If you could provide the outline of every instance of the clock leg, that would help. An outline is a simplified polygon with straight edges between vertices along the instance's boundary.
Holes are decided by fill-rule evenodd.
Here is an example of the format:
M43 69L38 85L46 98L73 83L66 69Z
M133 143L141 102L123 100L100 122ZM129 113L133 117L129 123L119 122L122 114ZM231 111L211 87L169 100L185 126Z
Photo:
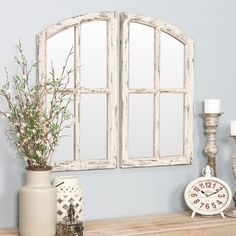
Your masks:
M221 212L220 215L221 215L224 220L225 218L225 216L223 212Z
M196 214L197 213L193 211L191 217L192 218L194 218Z

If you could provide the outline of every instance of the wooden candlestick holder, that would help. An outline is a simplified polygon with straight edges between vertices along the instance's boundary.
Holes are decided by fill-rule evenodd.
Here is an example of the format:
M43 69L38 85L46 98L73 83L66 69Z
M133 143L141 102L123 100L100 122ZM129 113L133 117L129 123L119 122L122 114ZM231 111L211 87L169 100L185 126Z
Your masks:
M236 218L236 192L235 192L233 197L234 205L234 206L230 208L230 209L226 211L225 215L227 215L227 216ZM234 177L236 180L236 151L232 156L232 168ZM236 136L232 136L232 139L233 137L236 143Z
M218 148L216 144L216 135L217 129L219 122L219 117L223 114L221 113L204 113L203 115L204 119L205 129L205 133L207 137L207 141L206 145L204 149L204 153L205 153L208 159L207 161L207 165L208 165L213 169L214 173L213 175L216 176L216 160L215 162L216 155L218 151Z

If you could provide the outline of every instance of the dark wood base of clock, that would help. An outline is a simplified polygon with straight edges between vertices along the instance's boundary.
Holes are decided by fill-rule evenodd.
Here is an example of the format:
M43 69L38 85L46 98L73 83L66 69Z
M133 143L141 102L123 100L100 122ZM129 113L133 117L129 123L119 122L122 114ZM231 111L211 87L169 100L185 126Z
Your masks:
M101 220L91 221L84 222L84 236L153 236L197 236L195 235L204 236L232 236L236 235L236 219L227 217L224 219L218 215L210 217L205 217L197 215L192 220L190 217L192 212L187 212L183 213L174 213L155 215L148 216L136 217L117 219ZM0 236L14 236L18 235L17 230L0 230Z

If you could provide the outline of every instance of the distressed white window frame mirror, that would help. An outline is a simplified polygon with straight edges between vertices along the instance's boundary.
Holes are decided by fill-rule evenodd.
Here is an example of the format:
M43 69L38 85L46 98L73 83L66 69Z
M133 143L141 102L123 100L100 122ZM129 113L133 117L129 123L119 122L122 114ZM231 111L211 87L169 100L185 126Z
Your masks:
M122 56L121 61L123 62L121 67L122 113L122 137L121 168L138 167L158 166L169 165L190 164L192 160L193 104L193 40L177 28L166 23L153 18L130 13L121 13L121 31L122 35L121 40L121 50ZM154 49L153 58L153 87L149 88L132 88L130 84L131 58L130 51L131 45L130 40L131 32L130 28L132 23L148 28L153 29L153 45ZM151 155L143 157L142 156L134 157L129 155L130 137L129 128L132 124L129 123L130 103L130 97L133 95L139 96L144 95L152 95L154 101L153 104L153 119L152 123L153 127L152 142L152 146ZM172 153L169 156L161 155L160 150L160 142L163 135L161 132L161 105L160 98L162 94L171 95L183 95L183 104L182 108L183 112L183 133L182 137L183 141L182 153L178 154ZM162 55L161 54L161 35L162 33L166 34L170 39L182 44L183 44L183 83L183 87L177 88L174 87L168 88L161 86L161 75L162 71L161 60ZM167 145L174 145L171 142L171 135L175 135L170 133L166 138ZM145 137L135 146L141 146L145 141ZM170 112L169 117L175 116L173 108ZM137 117L141 114L132 114L137 121ZM140 135L146 136L145 135L145 130L140 132ZM136 135L135 139L141 138ZM143 67L140 64L136 67ZM170 67L166 70L173 70ZM170 119L170 123L175 122ZM171 79L175 80L174 75ZM143 38L141 34L139 38ZM141 51L142 45L139 47ZM148 79L143 77L143 80ZM149 34L145 32L143 34ZM151 45L145 45L148 47Z
M117 16L115 12L103 12L99 13L95 13L83 15L65 20L48 28L37 35L38 74L39 82L43 78L47 78L47 71L49 70L47 67L47 46L48 40L65 31L72 28L74 31L73 37L74 65L75 72L74 75L74 85L72 88L68 88L68 92L74 95L74 109L75 123L73 128L74 130L74 151L72 160L55 161L52 165L54 171L77 170L102 169L111 168L116 168L117 164L117 143L116 139L117 125L117 19L116 21ZM80 46L81 36L81 27L84 23L95 22L98 21L106 21L107 49L107 56L106 87L102 88L90 88L81 86L81 66L80 60L81 50ZM80 123L81 97L86 94L95 95L93 94L106 95L107 100L106 131L106 156L102 157L99 159L81 159L80 152L80 136L81 128ZM96 117L96 113L92 116ZM68 49L67 54L70 53ZM54 154L54 161L56 158ZM65 155L69 155L66 152Z
M54 157L53 170L57 171L72 170L79 170L102 169L116 168L118 160L118 137L121 137L120 144L120 167L123 168L186 164L190 164L192 160L192 133L193 111L193 41L185 34L176 28L153 18L143 16L130 13L102 12L98 12L70 18L48 28L37 35L38 78L39 82L43 78L47 79L48 64L47 57L47 44L50 39L69 29L74 29L73 38L74 56L73 67L75 68L74 79L74 86L67 89L74 97L74 107L75 123L73 127L73 152L72 156L65 160L57 160L56 154ZM86 22L106 21L107 25L107 58L106 87L84 87L81 83L81 50L81 26ZM106 95L106 155L98 159L83 159L80 154L81 150L80 138L81 128L80 116L81 104L81 97L87 94ZM153 28L154 32L154 58L153 65L154 71L153 88L129 88L130 57L129 52L130 51L129 32L130 22ZM153 138L151 141L153 145L152 155L143 157L142 156L134 157L129 155L129 119L129 100L131 94L140 95L152 95L154 99L153 111ZM164 156L160 155L160 98L162 94L179 95L183 95L183 104L182 108L183 112L183 153L179 155ZM162 31L184 45L183 67L184 69L183 88L160 88L160 76L161 72L160 59L160 37ZM117 95L120 88L120 110L117 105ZM121 43L119 54L117 43L119 39ZM119 70L121 80L119 88L117 79L119 76ZM121 136L118 135L118 123L120 124ZM118 113L121 113L121 121L119 122ZM117 32L119 24L121 31Z

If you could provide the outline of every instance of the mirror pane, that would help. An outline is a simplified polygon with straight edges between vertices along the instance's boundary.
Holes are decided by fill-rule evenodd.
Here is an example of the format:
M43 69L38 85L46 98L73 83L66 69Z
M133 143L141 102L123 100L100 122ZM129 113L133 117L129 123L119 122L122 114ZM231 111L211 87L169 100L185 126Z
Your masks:
M64 129L61 133L61 137L57 146L55 152L53 156L53 162L72 161L74 160L74 127L73 118L72 118L69 120L64 122L63 128L65 126L69 126L69 127ZM68 112L71 113L72 117L74 117L74 101L71 96L67 96L63 104L65 106L68 100L68 99L72 99L72 101L70 101L68 108ZM47 107L49 110L49 105L52 98L52 95L48 95L46 100L48 105Z
M135 94L131 94L129 100L129 131L128 136L129 134L129 155L131 158L140 157L153 157L153 130L154 118L153 120L154 114L154 100L153 95Z
M95 21L91 22L82 23L81 26L80 51L80 57L81 85L82 87L93 88L103 88L107 87L107 21Z
M71 49L74 50L74 27L72 27L57 34L47 40L47 49L46 47L47 53L47 78L50 79L49 71L50 72L52 67L52 63L55 70L55 74L57 77L61 75L64 66L67 58ZM67 66L67 70L74 69L74 57L75 56L71 55L68 62ZM69 82L67 87L69 88L73 88L74 86L74 77L73 72L70 77Z
M80 159L85 160L106 159L107 155L107 94L82 94L81 97L80 120Z
M153 88L154 86L154 32L154 28L146 25L131 22L129 28L130 26L129 37L129 84L130 88Z
M160 99L160 156L170 156L183 155L184 125L184 111L183 107L184 103L184 96L177 94L161 94Z
M184 84L184 44L175 38L166 33L162 32L161 31L160 41L161 39L160 54L160 84L161 88L183 88Z

